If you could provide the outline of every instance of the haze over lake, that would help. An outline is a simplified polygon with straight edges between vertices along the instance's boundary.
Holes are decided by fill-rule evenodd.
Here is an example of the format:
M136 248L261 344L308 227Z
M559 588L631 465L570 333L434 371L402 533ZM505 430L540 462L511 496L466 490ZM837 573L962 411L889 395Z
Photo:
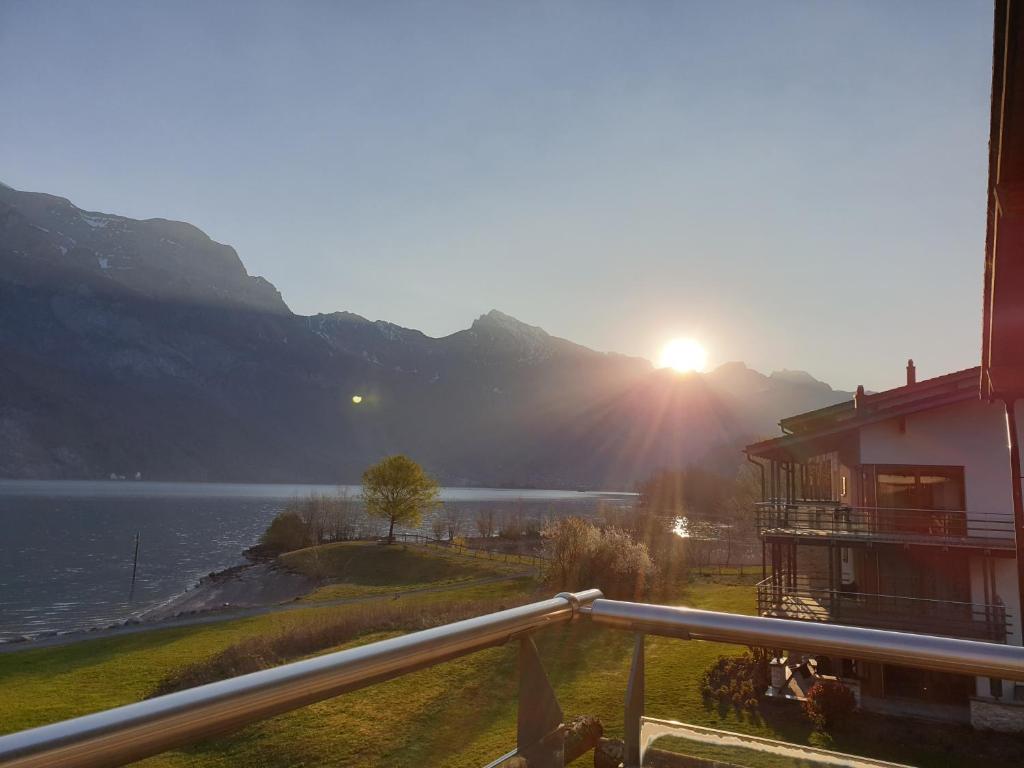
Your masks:
M291 500L314 494L346 493L355 500L360 492L357 486L188 483L113 481L0 481L0 522L4 535L0 550L0 643L50 633L102 627L121 622L188 589L207 573L244 562L242 551L255 544L271 519ZM499 512L520 511L529 517L595 513L600 505L629 503L631 495L588 492L475 488L445 488L440 492L443 503L456 506L466 519L485 505ZM133 601L128 601L136 532L141 538L138 572ZM429 533L429 518L419 531Z

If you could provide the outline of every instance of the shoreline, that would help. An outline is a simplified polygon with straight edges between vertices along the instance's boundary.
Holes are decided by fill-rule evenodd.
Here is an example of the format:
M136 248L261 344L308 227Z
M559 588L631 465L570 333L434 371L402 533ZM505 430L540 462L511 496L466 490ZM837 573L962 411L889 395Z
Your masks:
M118 622L63 631L54 631L0 642L0 653L63 645L95 638L230 619L284 607L310 593L319 585L317 581L281 567L275 560L261 559L230 566L202 577L191 587L155 605L142 609Z
M8 584L0 630L0 648L11 646L29 647L54 636L90 637L98 632L177 614L279 602L301 594L309 585L288 585L289 578L273 579L273 587L260 588L255 568L231 572L252 583L235 584L233 589L210 583L203 574L221 573L244 562L242 551L257 540L271 520L291 499L302 498L315 491L355 496L356 487L271 484L181 483L148 481L0 479L0 508L14 524L0 564L0 581ZM598 508L631 505L634 497L626 493L549 489L451 487L441 489L445 504L467 522L478 509L493 510L496 517L514 514L557 517L573 514L592 516ZM132 548L128 534L141 532L144 590L137 590L132 600L126 584L132 572ZM356 500L351 511L358 534L372 529ZM430 517L415 532L428 533Z
M204 576L195 586L155 606L142 610L131 618L140 623L164 621L185 616L235 608L254 608L286 603L306 595L318 586L318 581L282 567L275 560L258 560L233 566Z
M61 647L94 640L107 639L155 631L192 627L253 617L275 612L298 610L310 610L377 601L390 601L400 597L414 594L443 592L452 589L450 584L397 590L380 593L312 602L301 602L301 596L282 603L214 608L201 612L181 613L163 618L144 621L126 622L122 624L83 630L77 630L26 640L0 643L0 655ZM529 574L515 573L504 575L492 576L464 582L462 586L490 584L525 578Z

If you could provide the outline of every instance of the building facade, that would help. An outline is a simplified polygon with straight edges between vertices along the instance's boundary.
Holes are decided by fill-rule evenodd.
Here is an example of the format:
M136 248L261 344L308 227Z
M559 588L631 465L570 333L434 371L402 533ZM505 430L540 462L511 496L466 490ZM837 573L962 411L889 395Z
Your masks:
M978 367L917 383L911 361L905 386L871 395L859 389L853 401L781 420L782 436L747 446L748 459L761 469L763 497L756 511L763 547L763 579L757 586L758 610L762 615L959 637L998 643L1022 644L1013 509L1004 407L980 399ZM919 671L836 658L821 666L855 686L863 707L972 722L979 727L1024 728L1024 684Z

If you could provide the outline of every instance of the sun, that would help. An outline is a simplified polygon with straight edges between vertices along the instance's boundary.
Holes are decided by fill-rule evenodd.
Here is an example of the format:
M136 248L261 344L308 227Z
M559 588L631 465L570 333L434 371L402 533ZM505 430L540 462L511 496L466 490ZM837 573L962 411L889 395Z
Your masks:
M663 348L659 362L659 368L671 368L680 373L704 371L707 363L707 353L703 346L694 339L686 338L679 338L670 340Z

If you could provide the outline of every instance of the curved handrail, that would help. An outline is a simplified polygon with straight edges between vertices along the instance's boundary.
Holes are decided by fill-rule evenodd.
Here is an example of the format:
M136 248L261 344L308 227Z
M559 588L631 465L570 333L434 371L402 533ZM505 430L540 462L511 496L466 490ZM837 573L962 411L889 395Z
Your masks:
M0 737L0 763L7 768L50 768L118 765L143 758L362 687L493 646L501 645L515 637L572 619L582 606L602 595L597 589L573 594L566 593L547 600L417 632L225 680L85 716Z

